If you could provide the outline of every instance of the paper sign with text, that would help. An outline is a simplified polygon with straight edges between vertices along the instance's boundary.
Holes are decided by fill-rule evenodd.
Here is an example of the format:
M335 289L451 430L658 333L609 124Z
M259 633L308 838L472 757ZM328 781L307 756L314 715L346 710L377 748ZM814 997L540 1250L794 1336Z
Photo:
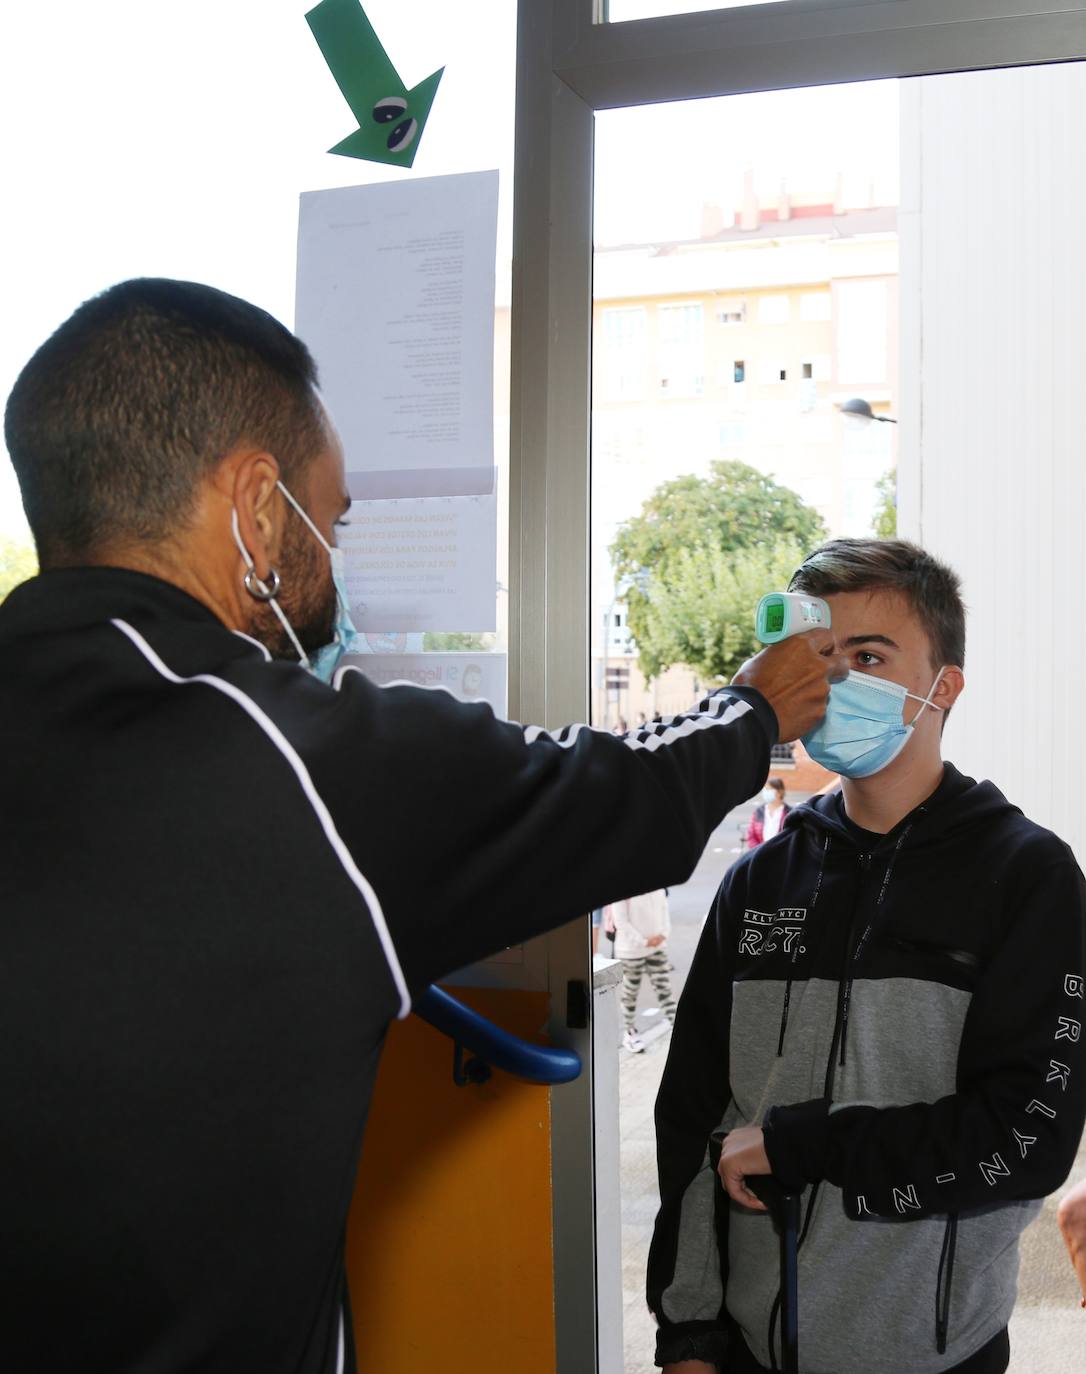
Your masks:
M498 716L505 718L507 711L507 655L500 653L451 652L437 653L348 656L344 661L355 665L376 684L384 686L394 682L407 682L427 688L445 688L465 702L487 701Z

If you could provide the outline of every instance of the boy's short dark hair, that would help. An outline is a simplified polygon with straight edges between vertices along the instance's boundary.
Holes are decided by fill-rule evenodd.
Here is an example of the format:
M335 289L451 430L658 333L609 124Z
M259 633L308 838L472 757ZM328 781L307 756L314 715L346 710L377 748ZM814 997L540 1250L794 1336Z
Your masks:
M200 482L239 443L249 441L275 455L286 483L318 453L326 440L315 365L305 345L268 313L236 297L198 283L147 278L123 282L86 302L34 353L17 380L6 407L5 436L42 565L77 562L96 549L112 543L155 542L186 526Z
M931 647L932 668L965 666L965 610L959 577L947 566L912 542L871 539L833 539L814 551L794 573L788 589L820 597L847 592L884 590L900 592L908 602L926 631Z

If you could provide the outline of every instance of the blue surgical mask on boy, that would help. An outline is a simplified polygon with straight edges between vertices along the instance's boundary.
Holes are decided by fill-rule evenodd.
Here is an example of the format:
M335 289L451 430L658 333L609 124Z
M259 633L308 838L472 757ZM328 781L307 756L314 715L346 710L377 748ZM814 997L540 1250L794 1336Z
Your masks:
M811 758L829 770L850 779L866 778L886 768L901 753L912 734L916 722L928 706L941 711L931 700L946 669L941 667L927 696L920 698L899 684L853 670L843 682L832 684L826 716L801 739ZM910 723L903 722L906 699L923 703Z

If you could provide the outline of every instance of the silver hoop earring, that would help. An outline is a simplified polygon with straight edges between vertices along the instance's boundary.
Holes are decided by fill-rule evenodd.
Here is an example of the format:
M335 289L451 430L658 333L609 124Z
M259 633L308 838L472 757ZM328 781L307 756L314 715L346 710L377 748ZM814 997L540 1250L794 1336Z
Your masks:
M254 568L250 567L244 574L243 582L246 589L251 596L260 601L271 601L277 594L281 584L280 576L274 568L269 570L267 581L263 581L256 576Z

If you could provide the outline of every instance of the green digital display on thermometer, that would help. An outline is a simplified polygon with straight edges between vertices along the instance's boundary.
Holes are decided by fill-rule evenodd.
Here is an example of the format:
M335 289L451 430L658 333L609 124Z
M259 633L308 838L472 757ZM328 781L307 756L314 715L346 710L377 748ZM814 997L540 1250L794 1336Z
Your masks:
M759 603L756 614L756 636L764 644L774 644L794 635L817 629L829 629L831 622L830 608L823 599L801 593L774 593L763 597Z

